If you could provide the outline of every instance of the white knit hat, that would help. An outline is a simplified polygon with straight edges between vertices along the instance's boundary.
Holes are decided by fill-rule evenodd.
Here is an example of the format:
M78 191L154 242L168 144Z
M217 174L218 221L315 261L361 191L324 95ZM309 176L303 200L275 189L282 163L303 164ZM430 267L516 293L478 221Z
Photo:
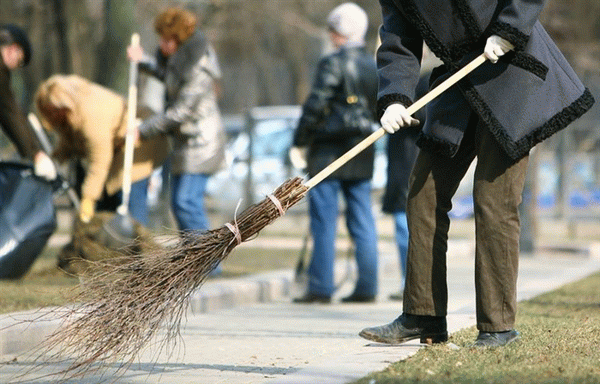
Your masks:
M351 42L358 43L363 43L367 31L368 23L368 17L365 11L361 7L356 4L351 2L347 2L340 5L333 9L329 14L327 18L328 26L336 32L345 37Z

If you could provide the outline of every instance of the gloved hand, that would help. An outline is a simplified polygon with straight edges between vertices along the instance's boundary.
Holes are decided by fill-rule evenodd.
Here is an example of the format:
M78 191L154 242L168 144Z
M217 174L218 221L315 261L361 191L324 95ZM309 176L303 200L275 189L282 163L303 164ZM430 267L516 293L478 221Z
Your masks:
M94 215L95 213L95 201L92 199L85 197L81 199L79 212L79 216L80 220L84 223L89 223Z
M136 118L135 121L135 128L133 131L134 145L137 149L141 144L141 137L139 132L139 128L140 126L143 122L143 120L139 118Z
M497 62L500 56L502 56L514 48L513 44L497 35L492 35L487 39L486 44L484 50L484 54L487 59L493 63Z
M384 128L386 132L392 134L397 131L401 128L418 125L419 121L411 116L403 105L398 103L388 105L380 121L382 128Z
M289 153L289 157L292 164L295 168L300 169L305 169L307 166L306 155L307 149L304 147L297 147L295 146L290 148Z
M57 171L55 166L53 162L50 158L46 153L42 151L38 151L35 155L34 160L34 174L39 177L43 178L48 181L51 181L57 178Z
M144 51L141 45L129 45L127 48L127 56L130 61L133 61L138 62L142 60L144 55Z

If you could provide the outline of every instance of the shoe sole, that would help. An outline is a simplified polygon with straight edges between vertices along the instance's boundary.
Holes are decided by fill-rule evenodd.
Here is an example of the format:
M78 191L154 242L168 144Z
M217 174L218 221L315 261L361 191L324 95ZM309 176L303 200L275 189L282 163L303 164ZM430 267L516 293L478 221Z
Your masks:
M429 345L446 342L448 339L448 333L432 334L425 334L423 335L417 334L409 336L399 339L391 339L380 337L377 335L363 330L359 334L360 337L373 341L388 344L399 344L403 342L420 338L420 343Z

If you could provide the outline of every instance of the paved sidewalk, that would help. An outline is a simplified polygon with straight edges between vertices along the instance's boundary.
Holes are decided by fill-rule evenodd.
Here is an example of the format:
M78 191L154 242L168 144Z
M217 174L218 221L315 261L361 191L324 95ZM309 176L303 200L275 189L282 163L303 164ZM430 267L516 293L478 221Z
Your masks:
M336 295L334 305L300 305L291 303L290 297L300 291L290 271L278 271L243 279L207 282L193 299L189 315L181 333L183 341L170 357L151 349L143 352L139 360L121 377L106 375L74 380L68 383L95 383L99 382L132 383L346 383L387 367L391 363L412 355L422 347L417 341L391 346L367 342L356 335L363 327L387 323L397 317L401 310L401 304L387 299L398 287L399 277L396 253L391 247L383 247L381 255L379 300L373 304L341 304L337 299L352 290L352 283L345 283ZM595 253L539 252L534 255L524 255L520 260L519 300L527 299L600 270L600 260ZM474 325L473 244L467 242L451 241L448 262L449 306L448 326L451 332ZM34 313L8 315L0 320L0 360L12 363L0 365L0 382L15 382L16 376L32 367L32 359L24 352L55 327L55 323L32 323L27 328L5 327L17 318L31 318ZM25 375L19 379L29 383L52 383L57 381ZM41 373L54 372L61 366L57 364L44 368ZM337 275L344 276L346 264L338 265ZM526 333L522 342L528 342Z

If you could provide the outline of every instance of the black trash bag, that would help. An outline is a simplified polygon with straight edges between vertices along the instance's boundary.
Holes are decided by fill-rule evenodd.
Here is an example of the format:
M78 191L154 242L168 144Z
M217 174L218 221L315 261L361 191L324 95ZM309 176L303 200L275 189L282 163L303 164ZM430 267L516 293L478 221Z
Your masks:
M22 277L29 269L39 255L57 226L53 196L54 188L52 183L36 177L31 166L13 162L0 162L0 279L17 279Z

